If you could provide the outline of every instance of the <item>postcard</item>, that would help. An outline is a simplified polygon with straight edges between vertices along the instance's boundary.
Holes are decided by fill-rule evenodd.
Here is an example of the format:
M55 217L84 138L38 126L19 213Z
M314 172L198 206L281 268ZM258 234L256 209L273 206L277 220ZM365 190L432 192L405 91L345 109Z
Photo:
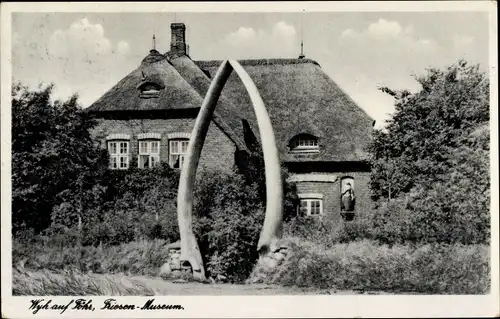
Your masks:
M486 1L400 2L352 2L312 2L2 3L1 57L2 241L2 317L9 318L171 318L284 317L438 317L495 316L499 314L498 253L498 86L497 19L495 3Z

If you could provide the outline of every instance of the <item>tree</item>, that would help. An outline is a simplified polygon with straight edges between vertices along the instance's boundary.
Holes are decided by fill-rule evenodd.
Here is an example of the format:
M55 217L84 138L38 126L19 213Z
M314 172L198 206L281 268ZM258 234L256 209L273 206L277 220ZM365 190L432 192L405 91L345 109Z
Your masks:
M51 100L53 85L41 86L35 90L31 90L17 82L12 89L12 224L14 233L23 228L32 228L38 232L48 227L51 223L51 216L61 223L74 225L83 219L88 206L95 202L95 197L103 190L96 187L96 181L106 171L108 156L94 143L88 130L96 123L81 109L76 94L64 102ZM52 215L53 210L57 213Z
M396 98L396 110L385 129L376 131L370 149L373 167L372 176L372 186L374 198L393 198L402 193L407 193L415 186L447 181L450 170L454 167L453 152L463 144L463 139L478 127L489 122L489 81L487 76L479 70L479 66L469 66L462 60L444 70L430 69L426 75L417 78L423 89L413 95L407 91L395 91L385 88L380 89Z
M372 165L371 187L374 199L379 200L399 198L398 202L401 207L392 212L402 212L400 217L412 220L409 224L411 229L406 231L413 240L429 242L455 242L470 243L487 242L489 238L490 171L489 162L489 81L487 75L479 70L479 66L469 66L463 60L443 70L430 69L426 75L417 78L422 87L420 91L413 94L406 91L394 91L387 88L381 89L396 98L396 111L390 120L385 130L376 131L370 149ZM398 231L398 222L393 217L394 223L391 227Z

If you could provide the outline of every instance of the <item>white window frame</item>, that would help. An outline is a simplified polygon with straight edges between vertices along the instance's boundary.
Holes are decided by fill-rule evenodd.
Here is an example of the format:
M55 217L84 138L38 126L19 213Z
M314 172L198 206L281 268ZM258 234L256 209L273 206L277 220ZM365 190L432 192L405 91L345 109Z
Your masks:
M321 194L300 194L299 193L300 203L297 209L297 213L299 214L303 213L301 211L302 203L306 203L306 209L305 216L309 216L313 217L318 216L322 216L324 215L323 204L323 195ZM312 214L312 210L313 208L312 203L314 202L319 202L319 213Z
M291 150L293 152L319 152L319 144L317 138L313 136L298 136L294 138L293 144Z
M129 168L130 158L130 142L127 140L107 140L107 146L110 158L110 169L124 170Z
M181 169L185 159L185 154L186 154L189 141L189 139L183 138L178 138L174 139L170 139L169 142L169 165L173 168ZM174 157L178 156L179 163L179 167L174 167L175 163L177 162L177 158ZM182 145L185 145L184 151L183 149Z
M160 160L160 140L139 140L138 149L138 168L151 168L159 164ZM147 157L147 167L143 162L143 158ZM153 146L156 145L154 152L153 150Z

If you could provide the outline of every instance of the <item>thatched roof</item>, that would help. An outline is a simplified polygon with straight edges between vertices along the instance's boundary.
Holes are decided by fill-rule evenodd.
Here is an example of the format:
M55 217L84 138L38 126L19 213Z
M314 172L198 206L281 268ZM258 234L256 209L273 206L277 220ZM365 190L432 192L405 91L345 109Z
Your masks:
M239 61L255 83L270 114L282 160L286 162L313 161L317 162L334 161L359 161L367 158L366 147L371 137L373 120L350 99L323 71L317 62L307 59L260 59ZM210 77L215 75L222 61L194 61L186 55L164 55L152 50L137 69L128 75L89 108L91 112L130 110L161 110L191 108L199 108L210 84ZM242 119L247 119L254 134L258 137L258 129L249 96L234 71L224 88L217 106L214 121L235 143L239 149L245 149L243 133ZM301 132L315 135L319 141L320 152L312 154L299 154L289 152L289 141ZM139 95L138 89L144 81L166 86L157 98L142 99Z
M114 111L142 111L146 112L156 110L191 109L200 109L204 95L200 95L194 88L191 83L187 82L172 65L165 56L152 49L149 55L144 58L140 66L119 82L88 108L87 111L97 115L102 112L108 113ZM217 109L214 115L214 121L228 136L236 145L240 149L245 149L242 125L237 113L226 108L222 107ZM153 98L141 98L139 89L147 84L152 84L160 89L158 97Z
M255 83L269 112L278 143L282 160L287 162L302 161L355 161L367 159L366 147L371 137L373 119L355 104L349 96L338 87L334 81L325 74L317 62L307 59L268 59L264 60L243 60L239 61ZM254 118L249 97L237 75L233 73L221 93L230 98L234 105L238 106L243 116L250 119ZM317 137L319 141L320 152L306 155L289 152L289 141L295 136L302 133L308 133ZM221 61L198 61L196 65L210 74L215 74Z
M181 77L173 66L168 62L164 56L152 51L142 62L140 66L120 81L87 109L89 112L108 111L139 110L163 110L185 108L199 108L201 104L202 100L198 93ZM151 81L156 83L166 85L165 89L161 90L158 98L150 99L144 99L140 97L140 92L138 88L144 81Z

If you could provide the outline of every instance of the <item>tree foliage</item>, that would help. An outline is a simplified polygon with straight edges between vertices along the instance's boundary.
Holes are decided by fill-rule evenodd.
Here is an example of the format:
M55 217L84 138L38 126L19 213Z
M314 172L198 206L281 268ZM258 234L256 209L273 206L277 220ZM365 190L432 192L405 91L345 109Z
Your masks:
M92 198L96 191L95 180L104 173L107 166L107 157L93 141L88 131L95 122L84 113L77 101L76 95L64 102L51 100L52 86L41 87L32 91L18 83L13 86L12 93L12 222L14 233L21 228L32 228L39 231L47 227L51 221L51 213L56 206L66 203L70 210L64 217L72 220L81 218L87 207L93 203Z
M489 202L490 198L489 141L489 81L487 75L477 65L469 66L463 60L443 70L431 69L424 75L416 78L423 88L419 92L395 91L385 88L381 89L394 97L396 101L396 110L385 129L376 131L370 149L372 164L372 174L371 183L374 200L382 200L399 198L402 208L414 224L418 225L419 231L412 232L412 237L430 242L451 242L458 241L466 243L487 241L489 237Z
M401 193L406 193L418 185L430 185L439 181L444 182L448 180L450 170L455 166L454 153L456 149L464 145L464 140L476 129L489 121L489 81L486 74L480 71L478 66L468 66L465 62L461 61L444 70L430 69L426 75L417 78L423 89L413 95L407 91L394 91L387 88L381 89L395 97L396 111L388 122L385 130L377 130L370 148L373 163L372 184L375 199L396 197ZM489 130L482 133L488 134Z

